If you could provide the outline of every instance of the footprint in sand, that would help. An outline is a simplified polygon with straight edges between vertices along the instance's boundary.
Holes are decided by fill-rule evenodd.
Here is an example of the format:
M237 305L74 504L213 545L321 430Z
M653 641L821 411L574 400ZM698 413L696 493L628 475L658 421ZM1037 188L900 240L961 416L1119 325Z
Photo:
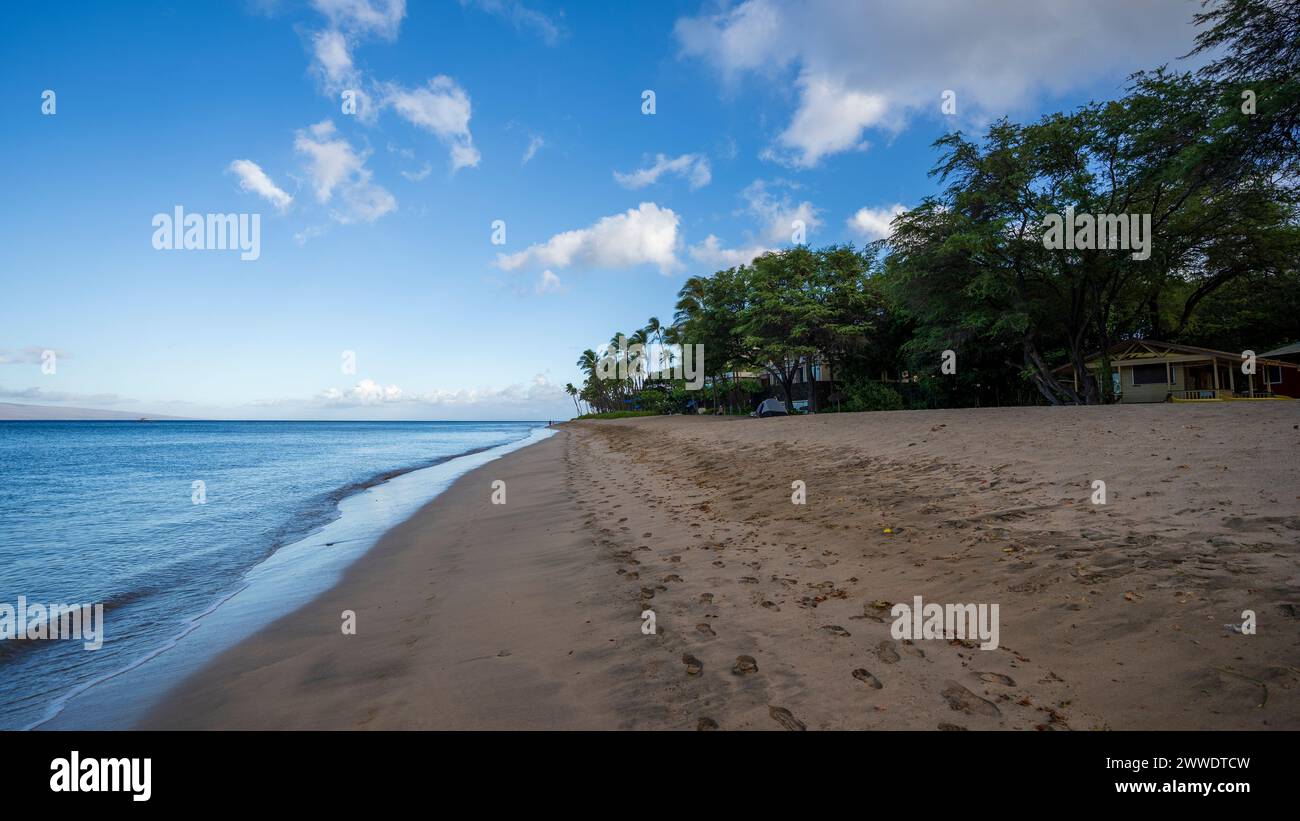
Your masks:
M717 635L710 625L706 623L700 623L702 624L697 624L695 629L700 633L706 636L711 637Z
M710 731L719 729L718 723L713 719L709 717L701 717L697 723L697 731Z
M712 593L702 593L699 597L700 602L707 604L712 603L714 596Z
M895 642L891 640L884 640L879 643L875 651L878 658L884 663L890 664L897 663L901 657L896 648Z
M872 674L864 668L859 668L852 671L852 676L856 679L862 682L873 689L883 689L883 684Z
M1010 677L1003 674L988 672L977 672L976 675L983 681L987 683L995 683L1007 686L1015 686L1015 681Z
M702 673L703 665L702 661L690 654L683 654L681 658L682 663L686 666L686 673L691 676L697 676Z
M769 713L772 719L778 722L784 729L794 731L802 731L806 730L806 725L801 721L794 717L788 709L769 705Z
M824 625L821 629L825 632L829 633L838 637L850 637L851 633L844 628L838 625Z
M756 661L752 656L744 655L739 655L732 669L733 674L738 675L747 675L757 672L758 668Z
M956 724L946 723L939 723L936 728L940 731L967 731L967 728Z
M975 715L997 717L1001 715L1000 710L992 703L980 697L966 688L955 682L949 682L940 694L953 710Z

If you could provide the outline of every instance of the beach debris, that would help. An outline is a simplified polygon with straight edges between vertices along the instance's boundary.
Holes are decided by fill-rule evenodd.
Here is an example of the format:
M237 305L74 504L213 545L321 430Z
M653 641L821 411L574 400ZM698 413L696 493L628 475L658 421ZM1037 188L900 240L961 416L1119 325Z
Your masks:
M852 671L852 676L857 680L862 682L871 688L878 690L883 689L883 684L872 674L864 668L858 668Z
M805 724L801 721L794 717L792 713L786 708L769 705L769 713L770 717L779 723L784 729L792 731L803 731L807 729Z
M949 682L941 694L952 710L974 715L982 715L992 717L997 717L1001 715L1000 710L992 703L982 698L956 682Z
M894 532L893 528L889 527L883 527L883 534L888 535L892 535Z
M697 676L701 674L703 669L703 662L692 655L688 654L683 654L681 658L682 663L686 666L686 671L688 675Z
M719 724L713 719L709 717L700 717L697 723L697 731L711 731L719 729Z
M744 655L738 655L736 662L732 669L732 673L736 675L747 675L757 672L758 668L756 661L752 656Z

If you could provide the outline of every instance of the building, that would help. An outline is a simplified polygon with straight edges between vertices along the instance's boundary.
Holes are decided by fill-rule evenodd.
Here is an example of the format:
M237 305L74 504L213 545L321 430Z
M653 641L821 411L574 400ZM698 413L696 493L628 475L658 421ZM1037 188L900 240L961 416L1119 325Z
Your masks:
M1300 396L1300 364L1270 355L1256 355L1254 374L1243 373L1243 354L1148 340L1134 339L1115 344L1108 351L1114 390L1122 403L1144 403L1170 401L1216 401L1238 399L1279 399ZM1101 353L1088 357L1086 367L1095 373L1101 366ZM1073 372L1070 365L1056 369L1057 374L1068 376Z
M1300 398L1300 367L1294 369L1280 368L1278 375L1279 379L1278 386L1273 388L1277 393L1294 398ZM1268 358L1293 363L1300 366L1300 342L1295 342L1289 345L1266 352L1262 356Z

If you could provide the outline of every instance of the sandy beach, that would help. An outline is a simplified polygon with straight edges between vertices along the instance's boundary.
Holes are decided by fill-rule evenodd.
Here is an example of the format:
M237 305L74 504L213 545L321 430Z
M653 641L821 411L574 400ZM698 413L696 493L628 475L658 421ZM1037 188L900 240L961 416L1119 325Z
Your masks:
M144 722L145 728L354 729L1300 729L1300 402L910 411L764 419L664 417L564 424L556 436L468 473L354 564L337 587L227 652L171 694ZM892 639L890 608L915 596L938 603L998 603L1001 646L983 651L970 641ZM1244 609L1257 615L1257 633L1238 632ZM507 504L492 504L492 481L506 481ZM340 631L344 610L356 611L357 635ZM795 480L806 484L806 505L790 501ZM644 610L655 611L656 634L642 633ZM1095 480L1106 483L1106 504L1093 504Z

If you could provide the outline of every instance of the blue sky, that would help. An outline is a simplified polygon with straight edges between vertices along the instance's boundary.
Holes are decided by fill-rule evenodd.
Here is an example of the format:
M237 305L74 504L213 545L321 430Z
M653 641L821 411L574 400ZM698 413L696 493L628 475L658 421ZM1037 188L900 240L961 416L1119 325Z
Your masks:
M177 2L6 4L0 10L0 150L9 194L0 204L0 400L215 418L550 419L573 413L562 385L577 381L576 354L654 316L668 322L680 283L765 249L789 246L792 220L803 219L811 245L875 240L893 212L934 191L932 141L950 128L976 129L995 116L1025 119L1120 93L1129 72L1177 60L1192 45L1191 0L1014 3L986 0L556 3L497 0L252 0L240 3ZM155 250L152 219L179 205L188 213L260 213L260 256L247 261L231 250ZM492 244L493 220L505 221L505 245ZM342 92L356 91L357 112L343 113ZM945 90L955 92L956 115L940 110ZM55 91L55 113L42 114L42 92ZM45 350L57 352L55 373L40 369ZM341 370L343 351L356 354L355 374ZM655 113L643 114L644 90L655 92Z

